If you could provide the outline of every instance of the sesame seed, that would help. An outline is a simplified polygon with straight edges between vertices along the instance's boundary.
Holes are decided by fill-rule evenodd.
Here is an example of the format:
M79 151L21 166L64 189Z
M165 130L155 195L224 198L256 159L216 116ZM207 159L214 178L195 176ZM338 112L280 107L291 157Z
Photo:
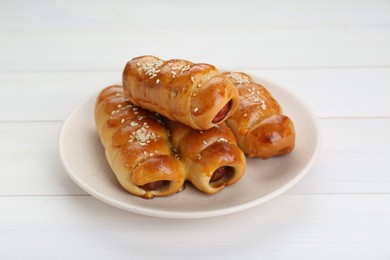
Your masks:
M129 143L133 142L133 139L129 139L128 141Z
M247 77L244 76L237 73L230 73L230 77L234 79L238 84L248 84L250 83Z
M198 93L193 93L192 95L194 98L197 94Z
M134 112L135 115L139 114L139 112L135 111L137 112Z
M202 141L203 144L206 145L207 145L207 142L206 141Z
M198 161L199 160L201 159L201 155L199 153L197 156Z
M142 152L145 154L143 155L147 155L147 152L146 151Z
M190 65L187 65L183 67L182 66L181 73L182 74L186 71L190 70Z
M152 156L155 154L151 153L148 155L152 157Z
M264 104L262 104L261 107L263 110L266 110L267 106Z
M118 103L117 108L121 108L122 106L123 105L119 104Z
M229 141L225 138L222 137L217 140L220 142L227 142Z
M198 88L201 87L201 83L200 82L197 86Z
M247 113L246 113L242 116L246 117L247 115Z
M205 132L201 130L199 131L201 135L202 134Z
M196 112L199 110L197 107L196 108L195 107L193 111Z
M123 117L121 120L121 124L122 124L126 121L125 120Z
M131 123L130 121L130 126L132 126L133 127L138 125L138 123L133 121Z
M140 144L140 146L146 146L147 144L142 142L138 144Z
M195 83L195 79L192 75L191 80L194 84Z
M162 66L163 62L162 60L156 60L149 63L143 64L141 65L140 63L140 70L142 69L146 75L150 77L150 79L151 79L157 76L157 73L161 71L157 69L161 66Z
M160 80L158 78L156 81L156 84L159 84Z

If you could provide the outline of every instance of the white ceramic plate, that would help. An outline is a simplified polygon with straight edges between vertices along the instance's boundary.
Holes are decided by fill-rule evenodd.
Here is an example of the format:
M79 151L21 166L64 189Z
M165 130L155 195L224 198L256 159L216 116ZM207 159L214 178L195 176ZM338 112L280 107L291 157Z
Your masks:
M226 188L217 194L209 195L202 193L189 185L182 191L174 195L147 200L131 195L122 188L117 181L106 160L103 148L95 128L93 113L94 105L97 94L76 107L64 123L59 140L59 151L65 169L74 182L91 195L113 206L135 213L157 217L176 218L199 218L224 215L243 210L265 202L275 197L288 189L298 182L310 170L319 148L319 127L314 115L305 103L284 89L270 82L254 78L258 82L264 84L282 106L285 114L293 120L296 130L296 147L291 154L266 160L258 159L247 159L247 168L244 177L237 183Z

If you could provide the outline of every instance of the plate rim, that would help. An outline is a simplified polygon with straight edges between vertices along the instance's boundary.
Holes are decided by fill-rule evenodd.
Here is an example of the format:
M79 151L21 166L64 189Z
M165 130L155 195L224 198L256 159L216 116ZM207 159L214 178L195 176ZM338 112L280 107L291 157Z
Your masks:
M109 205L119 208L123 210L141 215L164 218L177 219L194 219L214 217L226 215L245 210L267 202L285 192L298 183L309 171L315 162L319 152L321 144L321 130L319 122L311 107L299 96L280 85L269 80L261 78L256 75L250 75L257 82L265 86L272 85L272 88L277 88L296 99L309 113L314 123L317 140L314 151L304 168L293 178L279 188L257 199L252 200L242 204L225 208L219 209L196 212L181 212L167 210L143 208L129 204L123 205L123 203L94 190L79 179L73 172L68 165L64 156L63 145L66 125L68 124L71 117L79 108L95 96L97 97L98 93L89 96L73 108L64 121L59 134L58 143L58 149L61 161L62 164L68 176L83 190L93 197L104 202Z

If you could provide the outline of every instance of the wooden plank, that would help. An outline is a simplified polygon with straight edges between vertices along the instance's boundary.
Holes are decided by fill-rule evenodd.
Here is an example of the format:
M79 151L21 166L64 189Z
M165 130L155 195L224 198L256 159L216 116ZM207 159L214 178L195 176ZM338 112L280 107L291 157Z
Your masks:
M310 173L296 186L289 192L294 193L390 193L390 180L389 176L390 164L390 119L339 119L337 120L320 120L322 135L322 141L320 153L316 163Z
M316 115L320 117L390 117L390 107L387 102L390 98L390 68L356 68L354 69L315 69L293 70L241 70L279 84L299 96L312 107ZM110 84L121 82L121 70L114 72L78 72L34 73L0 73L0 79L2 83L0 99L0 121L15 120L64 120L73 108L80 102Z
M166 59L173 58L180 58L209 63L222 67L254 69L268 68L365 66L389 66L390 54L390 29L386 25L377 27L352 27L293 29L282 29L278 30L263 28L212 31L153 31L145 30L135 33L131 31L118 29L78 29L72 30L62 29L19 29L15 30L5 29L0 30L2 37L0 45L0 72L19 71L55 71L120 70L128 59L141 55L152 54Z
M91 197L0 197L0 243L2 247L0 254L1 259L19 259L27 257L31 259L83 259L134 258L149 259L163 256L172 259L294 259L388 259L390 255L388 244L390 237L390 195L377 195L283 195L267 203L245 211L226 216L196 220L175 220L146 217L133 214L111 207Z
M320 120L322 131L322 144L320 153L313 168L309 173L296 187L288 192L295 194L382 193L390 193L390 177L389 173L390 163L390 119L327 119ZM4 173L0 185L0 195L74 195L85 194L67 176L60 162L57 148L58 136L62 122L16 122L14 123L0 123L0 172Z
M40 195L45 194L56 195L60 194L79 195L87 194L73 183L67 175L60 161L58 150L58 136L62 123L50 123L38 122L36 123L0 123L0 171L2 174L2 180L0 183L0 195Z
M389 9L388 2L384 0L366 1L362 0L352 1L307 1L301 0L292 2L287 0L271 1L242 1L238 4L234 1L219 0L215 1L198 1L194 3L184 1L170 0L162 2L155 1L148 3L140 1L111 1L107 0L101 1L67 1L66 4L55 2L39 0L32 3L20 1L2 1L2 7L0 11L0 28L10 28L14 29L21 28L48 28L69 29L86 28L90 29L99 28L128 28L134 30L144 29L150 30L171 28L173 30L190 30L197 28L208 30L227 28L270 27L270 28L323 27L370 26L380 24L388 24L390 20L388 13Z

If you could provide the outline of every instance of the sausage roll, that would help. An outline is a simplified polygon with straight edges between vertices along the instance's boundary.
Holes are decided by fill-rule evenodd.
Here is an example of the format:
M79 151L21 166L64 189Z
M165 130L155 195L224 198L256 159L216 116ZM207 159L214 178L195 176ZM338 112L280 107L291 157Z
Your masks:
M171 136L172 144L178 153L185 166L187 178L195 187L204 192L209 194L213 194L222 190L225 186L233 184L240 180L244 173L246 165L246 161L244 153L238 148L235 137L231 130L227 127L224 122L208 130L195 130L185 125L175 121L169 121L167 124L171 131L172 137Z
M240 104L236 112L227 120L227 124L233 131L237 139L240 148L250 157L259 157L264 159L279 155L283 155L291 152L295 145L295 131L293 123L289 117L282 114L282 108L267 90L264 86L254 82L250 76L243 73L228 72L224 73L239 90Z
M104 147L107 159L121 186L129 192L135 195L145 198L152 198L155 196L165 196L178 192L184 187L185 177L183 164L176 158L170 145L167 130L157 115L133 105L123 94L123 86L115 85L106 88L100 93L97 99L95 109L95 120L97 129Z
M181 122L195 129L202 130L208 129L225 120L238 108L239 102L238 91L225 75L222 75L214 66L207 64L195 64L185 60L176 59L165 61L153 56L143 56L132 59L128 62L123 72L123 84L125 87L125 95L129 98L131 102L141 107L158 113L172 120Z

